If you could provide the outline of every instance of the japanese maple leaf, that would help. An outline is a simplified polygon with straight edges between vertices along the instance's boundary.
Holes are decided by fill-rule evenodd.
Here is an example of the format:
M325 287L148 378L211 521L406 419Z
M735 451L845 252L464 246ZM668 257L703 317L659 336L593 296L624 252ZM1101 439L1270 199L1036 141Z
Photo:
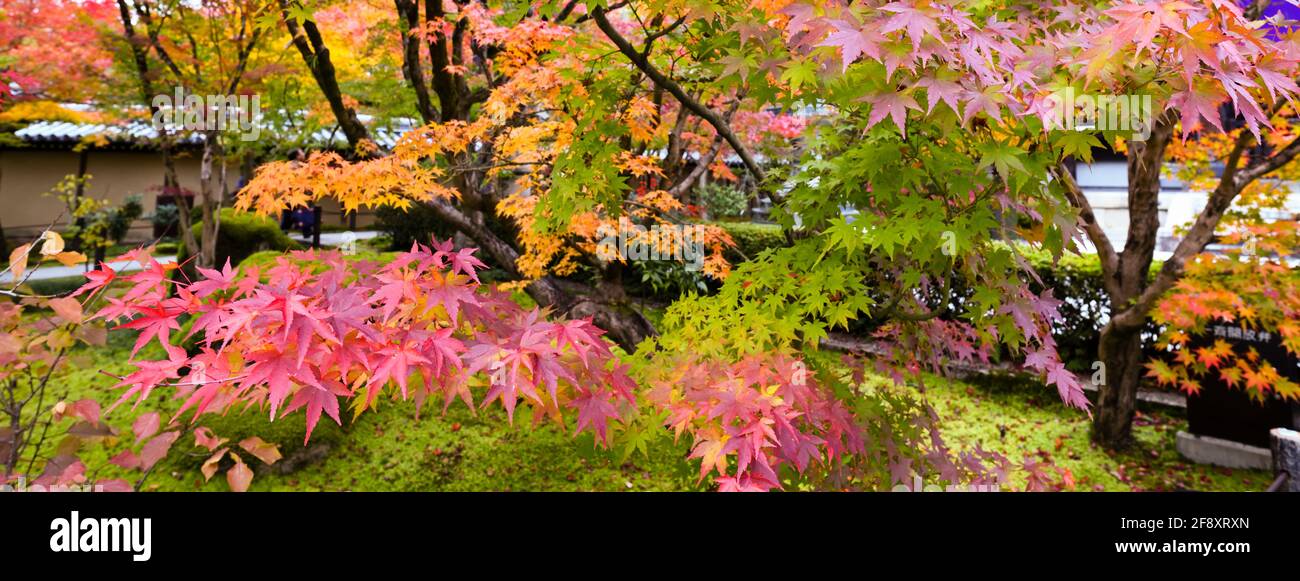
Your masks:
M601 443L608 443L607 432L611 420L618 417L617 410L611 402L607 392L598 392L584 389L579 391L579 395L570 400L567 405L578 410L577 426L576 430L580 433L585 429L591 429Z
M1300 88L1285 70L1285 65L1279 63L1277 58L1272 55L1265 55L1256 66L1255 70L1269 93L1271 99L1276 100L1279 95L1293 101L1296 94L1300 92Z
M635 382L630 378L630 365L624 364L614 363L609 371L605 375L605 380L608 385L625 400L629 401L633 401L633 391L637 387Z
M881 56L879 43L888 40L870 27L860 27L852 22L837 19L829 21L836 29L826 39L816 46L823 46L838 47L841 51L842 71L844 71L863 54L879 60Z
M554 324L553 330L558 344L562 347L567 346L571 347L579 356L584 365L589 367L588 358L588 353L593 350L600 354L608 356L610 350L599 337L605 332L593 325L590 318L576 319Z
M745 474L737 477L729 476L720 477L715 480L719 484L718 492L766 492L779 487L777 483L773 481L760 478L750 474Z
M164 265L150 259L145 269L131 275L122 277L126 281L135 285L123 295L122 300L129 302L142 297L148 293L157 293L162 290L171 270L175 268L174 264Z
M304 440L304 446L308 441L323 412L341 426L338 397L350 395L348 391L341 383L334 381L326 381L322 387L310 386L305 386L295 393L285 412L291 412L302 407L306 407L306 434Z
M741 418L748 418L755 412L758 405L759 395L757 391L743 385L737 380L730 380L732 387L714 393L709 398L715 401L708 413L709 418L721 417L724 423L728 423L734 419Z
M863 99L872 105L868 121L867 128L872 127L888 115L904 136L908 109L920 110L919 106L911 96L905 93L886 92L873 95Z
M472 254L478 249L472 248L464 248L454 253L449 254L450 265L453 271L461 273L469 277L477 283L479 282L475 269L483 269L488 266Z
M264 310L269 311L278 311L282 322L283 339L288 339L296 315L315 318L307 302L312 298L299 293L295 290L271 289L273 290L260 290L255 293L265 300L270 299L265 303Z
M85 273L88 282L77 289L70 297L76 297L84 293L93 291L97 289L109 285L116 277L116 271L111 268L107 264L101 263L99 268Z
M783 417L779 417L775 420L778 427L776 431L781 454L794 463L799 472L803 472L811 462L820 458L821 454L819 446L824 442L819 438L802 434L797 430Z
M1224 101L1225 96L1217 86L1209 84L1201 84L1191 89L1173 94L1170 99L1170 105L1180 109L1182 115L1181 122L1183 139L1200 126L1200 120L1204 119L1221 132L1223 128L1220 121L1219 105Z
M576 379L567 366L562 363L552 352L538 357L535 363L534 375L540 383L545 383L552 400L557 402L558 380L562 378L567 380L571 383L576 383Z
M294 318L292 323L286 327L285 338L292 337L297 347L297 356L300 364L310 349L321 346L321 342L314 340L318 337L329 343L339 343L339 339L333 332L331 327L321 320L331 317L329 313L315 307L317 300L310 303L304 303L305 309L300 315Z
M1058 362L1047 373L1047 383L1056 385L1062 401L1066 404L1086 411L1090 405L1076 376L1062 364Z
M216 292L228 289L235 280L235 272L232 268L230 260L228 257L221 272L213 269L197 268L198 273L205 278L189 286L189 291L198 297L205 297Z
M1056 360L1055 356L1046 349L1039 349L1028 352L1023 365L1028 368L1043 371L1050 369L1052 365Z
M471 375L486 370L490 375L490 388L480 407L485 407L495 400L500 399L507 412L508 418L513 422L513 413L521 393L527 397L540 401L535 390L527 381L521 381L520 368L533 369L531 359L534 355L516 347L510 347L508 342L486 343L472 346L463 356L467 362L466 374Z
M1033 307L1017 299L1002 306L999 312L1010 315L1017 326L1024 334L1026 337L1035 338L1039 338L1039 328L1035 321Z
M963 125L968 125L975 115L982 112L997 121L1001 121L999 104L1000 100L1000 94L996 88L988 88L983 91L968 91L966 106L963 115Z
M375 309L369 306L361 289L353 288L347 288L327 297L325 308L330 314L328 321L334 332L335 337L341 339L346 336L349 331L356 330L361 335L373 341L381 341L381 334L366 323L375 314Z
M269 389L270 417L276 419L278 408L291 392L295 380L307 386L321 387L320 383L312 369L310 364L300 364L294 352L284 349L269 348L257 352L247 357L252 364L242 384L246 386L267 385Z
M211 343L216 341L223 319L227 314L227 301L214 301L207 303L201 303L193 309L191 313L194 317L190 327L190 332L186 335L186 339L200 333Z
M421 364L428 364L432 362L421 353L413 342L403 340L399 343L386 345L378 354L380 361L367 384L367 404L372 403L379 390L391 379L396 381L400 388L403 399L407 397L407 381L411 371L411 366Z
M1183 25L1183 12L1193 7L1181 1L1166 2L1130 3L1107 10L1106 14L1116 18L1117 22L1114 33L1122 42L1135 42L1139 56L1144 48L1155 49L1154 40L1163 28L1168 28L1172 31L1186 36L1187 32Z
M935 105L941 100L951 108L954 113L960 112L959 97L964 91L963 87L956 81L940 79L931 75L918 80L915 85L926 89L928 105L926 112L928 114L932 112Z
M159 341L165 347L169 346L169 336L170 330L180 330L180 325L175 318L181 313L177 311L170 311L163 306L153 307L140 305L132 308L140 316L116 327L118 329L127 328L141 331L132 350L132 358L136 355L141 348L148 343L150 339L157 337Z
M419 297L420 291L417 281L419 274L411 269L387 269L375 277L382 284L367 302L371 304L380 303L384 320L387 321L391 316L401 305L403 301L408 299L413 301Z
M790 17L790 19L786 26L786 30L790 32L797 32L804 27L806 23L814 18L815 14L813 5L797 3L791 3L780 10L779 12Z
M1216 24L1210 19L1206 19L1193 25L1186 34L1177 38L1174 42L1183 65L1184 80L1187 86L1194 85L1194 78L1200 70L1202 63L1214 70L1220 69L1219 47L1228 39L1212 27Z
M453 323L458 322L461 308L465 305L472 305L478 302L478 297L470 287L455 282L455 277L449 276L439 281L429 283L422 287L427 296L427 307L431 308L441 305L445 310Z
M458 368L463 366L459 354L465 351L464 343L452 336L455 330L451 327L446 327L429 334L421 346L423 353L432 363L433 369L431 375L440 375L452 365Z
M942 40L937 21L924 11L916 7L912 1L902 2L892 2L880 8L882 10L896 14L889 18L880 29L882 33L905 29L912 42L914 50L919 50L922 40L927 34L936 39Z
M255 320L262 316L262 308L267 304L269 300L256 298L236 301L223 310L219 317L219 323L209 323L210 319L200 317L211 332L223 327L225 331L221 337L221 341L229 343L242 332L251 330ZM209 332L208 339L212 338L213 334Z
M724 452L725 444L724 440L704 437L697 441L688 458L701 458L700 481L711 471L716 469L719 474L726 474L727 460Z
M132 363L138 369L124 378L116 387L129 387L119 400L109 407L109 412L138 393L139 397L135 405L147 398L151 391L160 384L179 377L179 370L189 362L184 350L167 345L168 359L156 361L136 361Z

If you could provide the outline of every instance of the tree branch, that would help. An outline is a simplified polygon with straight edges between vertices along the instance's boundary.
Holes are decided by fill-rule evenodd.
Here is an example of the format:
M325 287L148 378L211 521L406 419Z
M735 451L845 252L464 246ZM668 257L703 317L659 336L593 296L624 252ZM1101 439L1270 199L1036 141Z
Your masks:
M1144 324L1146 315L1158 299L1181 279L1187 260L1201 252L1213 237L1221 218L1242 190L1255 180L1293 160L1300 151L1300 138L1294 140L1278 153L1260 162L1252 164L1243 170L1237 171L1244 152L1251 142L1252 134L1242 131L1227 159L1219 184L1207 200L1206 205L1186 235L1179 243L1171 256L1164 264L1153 282L1143 290L1131 307L1115 315L1111 322L1117 326L1135 328Z
M399 27L402 35L403 61L403 73L416 95L417 109L424 123L431 123L439 120L439 114L432 103L423 73L420 57L420 43L416 35L419 25L419 7L414 0L394 0L399 16Z
M605 8L595 7L590 13L600 29L632 63L657 85L662 87L670 93L686 108L712 125L716 132L721 135L743 161L749 171L760 182L766 179L766 174L754 159L749 151L719 114L688 95L682 87L653 66L646 57L637 51L612 25L607 18Z

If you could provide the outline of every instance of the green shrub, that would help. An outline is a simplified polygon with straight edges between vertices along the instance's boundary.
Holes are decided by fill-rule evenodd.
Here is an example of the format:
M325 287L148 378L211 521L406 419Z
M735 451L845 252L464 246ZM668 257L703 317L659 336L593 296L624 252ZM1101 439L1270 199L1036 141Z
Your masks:
M1110 311L1110 302L1103 285L1100 264L1096 255L1064 255L1054 263L1049 252L1020 245L1017 250L1033 268L1042 282L1030 281L1029 287L1035 294L1050 289L1053 297L1061 302L1058 311L1062 317L1054 326L1053 335L1060 358L1072 371L1090 373L1094 362L1099 360L1097 350L1101 330L1107 321ZM975 293L968 280L953 279L949 314L964 312L964 303ZM868 336L885 321L859 320L850 324L850 331L857 336ZM1155 355L1154 342L1158 329L1149 320L1143 333L1144 351L1148 355ZM1149 276L1153 278L1163 264L1154 261Z
M634 277L639 276L639 280L632 281L633 293L646 294L663 298L676 298L688 292L707 293L709 288L702 272L689 270L685 263L676 261L636 261L631 263L631 272Z
M275 265L278 258L285 256L283 251L266 250L255 253L246 258L241 264L248 266L257 266L264 271ZM397 256L398 252L384 252L362 251L346 257L349 262L368 261L382 263L390 262ZM325 268L324 264L316 263L312 265L314 272L321 272Z
M179 208L174 204L157 205L154 212L150 217L151 223L155 228L169 232L169 235L179 235L178 226Z
M734 263L739 262L747 258L752 259L764 250L785 246L787 241L779 225L748 222L717 222L713 224L724 229L733 239L736 243L737 249L728 251L727 256L728 260Z
M80 274L72 276L46 279L37 279L29 280L25 285L32 294L48 296L69 294L86 283L86 278Z
M709 183L696 190L701 203L707 211L709 216L714 219L743 216L748 207L748 197L746 193L725 183Z
M1099 360L1097 350L1101 329L1108 320L1110 309L1110 300L1104 289L1100 261L1095 254L1081 255L1065 254L1054 264L1048 251L1034 250L1021 246L1019 250L1029 262L1042 280L1042 285L1032 284L1030 288L1036 292L1051 289L1055 298L1062 301L1059 309L1062 319L1057 324L1053 333L1061 359L1070 368L1079 372L1091 371L1092 362ZM1148 321L1144 336L1144 351L1154 354L1153 341L1156 335L1155 325ZM1163 263L1154 260L1147 278L1153 279Z
M222 266L228 257L234 266L256 252L266 250L284 251L302 249L302 245L289 238L287 234L280 230L279 225L269 218L252 213L240 212L230 208L222 208L220 225L216 250L216 266ZM182 244L178 249L178 261L185 262L188 257L188 249ZM201 222L195 221L193 227L197 238L202 227Z
M435 237L441 240L450 239L456 231L437 217L432 208L424 204L417 203L405 210L389 207L380 207L376 209L376 229L384 232L391 241L390 250L408 250L414 241L427 244Z

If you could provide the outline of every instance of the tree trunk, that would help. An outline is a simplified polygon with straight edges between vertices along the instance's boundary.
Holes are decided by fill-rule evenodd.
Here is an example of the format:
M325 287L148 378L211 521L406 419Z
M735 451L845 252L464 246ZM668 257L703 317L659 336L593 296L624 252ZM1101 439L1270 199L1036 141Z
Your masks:
M1092 434L1093 440L1110 449L1118 449L1126 447L1132 443L1131 427L1135 411L1137 391L1142 377L1143 361L1140 329L1135 331L1107 325L1102 331L1099 347L1099 355L1104 365L1104 382L1100 387L1100 395L1096 408Z
M1148 140L1129 144L1127 153L1129 226L1124 248L1110 273L1106 271L1111 318L1102 331L1098 352L1104 367L1105 378L1094 418L1092 439L1108 449L1121 449L1131 444L1131 425L1135 410L1137 390L1142 377L1143 359L1141 333L1149 306L1134 302L1146 292L1159 226L1159 210L1160 176L1165 147L1173 132L1172 118L1166 115L1156 123ZM1108 269L1103 260L1103 271Z
M174 157L171 152L170 136L165 134L161 136L160 152L163 159L164 171L164 192L170 193L177 208L178 216L178 234L189 256L199 256L201 248L192 227L192 205L190 199L185 196L179 183L176 171Z
M205 135L200 171L201 189L199 203L202 224L199 243L200 248L196 256L196 266L204 268L216 268L216 250L219 231L219 210L224 189L224 170L220 176L214 174L214 166L219 163L222 154L219 132L209 130Z

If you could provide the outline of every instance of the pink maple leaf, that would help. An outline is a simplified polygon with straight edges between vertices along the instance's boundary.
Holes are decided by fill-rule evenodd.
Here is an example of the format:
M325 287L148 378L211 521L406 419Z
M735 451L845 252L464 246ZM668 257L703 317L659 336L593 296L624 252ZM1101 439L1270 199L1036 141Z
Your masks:
M905 93L885 92L872 95L864 99L872 105L868 121L867 128L874 126L888 115L904 136L908 109L920 111L920 107L912 97Z
M844 71L863 54L875 59L880 60L881 54L879 43L888 40L870 27L860 27L849 21L836 19L829 22L836 28L826 39L816 46L838 47L841 51L842 71Z

